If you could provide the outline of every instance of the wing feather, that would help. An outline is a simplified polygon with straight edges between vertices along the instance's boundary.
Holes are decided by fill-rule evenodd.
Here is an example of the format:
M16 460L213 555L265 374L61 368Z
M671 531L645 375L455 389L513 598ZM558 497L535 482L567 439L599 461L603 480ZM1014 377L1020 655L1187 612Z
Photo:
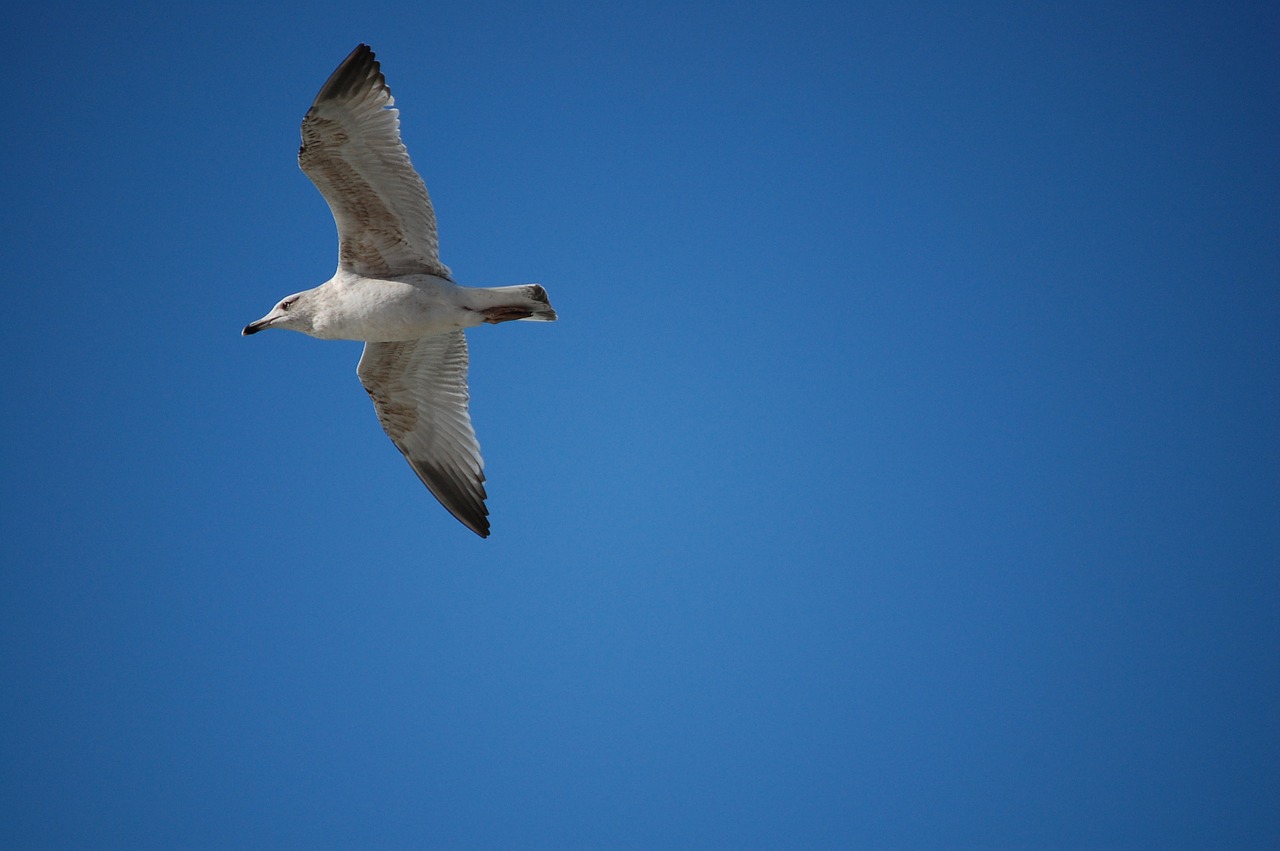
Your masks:
M462 330L404 342L367 342L357 369L360 380L373 401L381 425L425 485L458 520L484 538L489 534L482 456L468 412L469 393L467 383L468 351Z
M413 166L400 136L398 110L370 46L361 44L347 57L324 84L301 124L302 142L298 164L324 196L334 216L339 236L339 267L369 277L422 273L451 278L450 270L439 259L436 219L426 187Z

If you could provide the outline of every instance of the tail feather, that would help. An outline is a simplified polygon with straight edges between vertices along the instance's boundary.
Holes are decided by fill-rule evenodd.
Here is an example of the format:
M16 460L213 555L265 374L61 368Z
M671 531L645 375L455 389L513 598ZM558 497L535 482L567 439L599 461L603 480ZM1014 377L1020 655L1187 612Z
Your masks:
M496 305L485 310L486 322L494 323L513 320L538 321L555 321L557 317L556 311L551 307L546 290L538 283L512 286L485 288L488 292L501 297Z

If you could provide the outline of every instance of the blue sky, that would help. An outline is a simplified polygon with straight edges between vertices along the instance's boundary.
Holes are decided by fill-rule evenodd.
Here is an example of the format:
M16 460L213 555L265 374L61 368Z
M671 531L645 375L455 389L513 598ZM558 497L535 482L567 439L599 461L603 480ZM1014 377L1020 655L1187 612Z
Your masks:
M10 14L4 159L6 293L0 623L0 847L1268 848L1280 843L1280 61L1275 4L526 4L77 5L54 2ZM300 118L326 77L358 41L374 45L402 111L402 133L437 205L443 258L465 285L543 282L562 318L557 324L514 323L472 331L472 412L487 462L493 537L480 541L434 502L381 431L354 373L360 346L280 333L238 336L282 295L323 282L337 257L332 217L295 162Z

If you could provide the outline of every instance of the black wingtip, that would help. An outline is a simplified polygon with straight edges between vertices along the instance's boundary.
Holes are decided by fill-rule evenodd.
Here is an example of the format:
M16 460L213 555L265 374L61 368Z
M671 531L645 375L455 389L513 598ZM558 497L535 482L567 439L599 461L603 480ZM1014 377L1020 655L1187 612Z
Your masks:
M380 67L370 46L361 42L340 64L326 81L315 98L315 102L342 97L348 94L361 83L376 80L378 85L385 86L385 80L380 73Z
M481 470L474 480L469 480L460 472L412 458L397 444L413 471L436 499L455 519L482 538L487 538L490 533L489 512L486 504L487 494L484 487L485 476Z
M490 525L487 513L487 507L482 504L480 509L485 513L481 514L471 512L465 517L447 506L452 514L469 529L483 539L489 538L490 532Z
M490 524L487 516L470 513L463 514L446 504L445 507L460 523L483 539L487 539L490 535Z

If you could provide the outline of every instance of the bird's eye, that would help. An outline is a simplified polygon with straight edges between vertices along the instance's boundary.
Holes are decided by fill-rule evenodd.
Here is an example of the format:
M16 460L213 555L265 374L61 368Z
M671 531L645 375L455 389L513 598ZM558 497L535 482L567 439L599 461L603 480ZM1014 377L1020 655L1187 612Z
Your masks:
M280 308L286 311L291 307L293 301L286 301L281 303Z

